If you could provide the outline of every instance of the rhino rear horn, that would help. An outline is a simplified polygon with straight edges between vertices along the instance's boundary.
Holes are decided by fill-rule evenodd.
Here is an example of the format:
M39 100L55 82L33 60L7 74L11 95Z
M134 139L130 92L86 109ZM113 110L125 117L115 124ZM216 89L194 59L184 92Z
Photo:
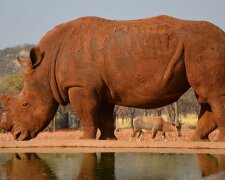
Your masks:
M2 106L3 109L8 106L12 104L13 102L14 104L17 98L12 95L8 94L2 94L4 95L0 95L0 102L3 103L3 108Z

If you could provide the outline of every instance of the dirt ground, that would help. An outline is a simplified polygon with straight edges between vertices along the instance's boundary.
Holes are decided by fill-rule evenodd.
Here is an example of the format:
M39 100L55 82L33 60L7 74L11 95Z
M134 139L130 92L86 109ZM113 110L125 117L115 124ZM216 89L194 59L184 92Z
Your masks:
M35 140L39 140L48 139L55 140L74 139L72 140L80 139L80 136L81 138L83 132L79 130L58 130L54 132L44 131L40 133L39 134L35 139ZM193 129L183 129L182 131L182 135L181 137L177 137L177 135L175 133L171 132L167 132L166 135L166 140L169 141L180 141L180 143L189 139L192 133L193 135L194 131ZM129 141L133 133L132 129L121 129L114 132L118 140L123 140L131 142L136 140ZM0 133L0 141L12 141L14 140L12 134L10 133ZM212 132L209 137L210 141L216 141L216 140L218 136L218 132L217 130L213 132ZM152 141L151 135L150 131L149 133L145 133L142 138L141 141ZM156 137L155 141L164 141L164 139L162 137L160 132L158 132ZM97 137L98 138L100 134L100 132L98 132Z
M166 133L167 139L165 142L160 133L156 135L156 141L152 141L150 132L145 134L141 141L134 140L130 140L132 133L132 129L121 129L115 132L118 139L117 141L107 140L81 140L80 138L82 135L82 131L78 130L62 130L51 132L46 131L42 132L35 138L31 140L27 141L15 141L11 133L0 133L0 153L20 153L18 152L26 153L30 152L41 153L78 153L105 152L130 152L171 153L202 153L221 154L225 154L225 142L215 142L218 136L218 132L217 130L210 134L210 142L194 142L188 141L188 139L194 131L193 129L182 129L182 137L177 137L175 133ZM97 137L100 135L99 131Z
M57 130L59 131L51 132L45 131L40 133L37 137L33 139L28 141L22 142L15 141L11 133L0 133L0 148L9 145L7 144L12 144L11 147L15 146L16 148L19 144L20 147L31 146L34 144L38 145L38 143L42 146L47 143L51 142L51 146L52 146L56 145L60 143L62 144L67 141L68 142L75 142L79 141L79 144L74 144L70 146L87 146L87 143L91 143L89 141L83 140L79 140L82 135L82 131L78 130ZM157 146L157 143L162 145L165 142L175 144L176 146L183 147L187 148L187 143L189 138L194 131L193 129L183 129L182 132L182 137L176 137L178 136L174 133L166 133L166 142L165 141L162 137L160 132L159 131L154 142L154 146ZM124 143L128 148L128 146L132 147L136 143L135 147L136 146L138 147L138 141L135 139L131 140L132 130L133 129L120 129L119 131L115 131L116 137L119 139L116 141L111 141L110 143L110 147L112 148L118 146L118 142L122 143L122 147ZM139 143L143 144L153 142L151 138L151 134L146 132ZM213 132L212 132L209 137L211 142L217 141L216 140L218 136L218 132L217 130ZM93 145L93 146L98 145L100 141L95 141ZM99 131L97 137L99 137ZM69 145L65 143L66 144L65 146ZM205 143L204 148L206 145ZM100 142L103 143L103 141ZM224 142L223 145L224 147ZM2 145L5 144L4 146Z
M58 130L54 132L44 131L42 132L34 139L39 141L48 139L49 140L57 141L60 140L74 140L79 139L82 135L82 131L78 130ZM194 132L194 130L192 129L183 129L182 131L182 135L181 137L177 137L176 133L171 132L167 132L166 135L166 141L179 141L181 144L183 141L187 141ZM120 140L127 141L132 143L132 141L136 141L136 139L135 139L131 141L130 139L133 133L132 129L121 129L116 131L115 130L115 134L119 141ZM7 141L14 141L13 137L11 133L0 133L0 142ZM218 136L218 132L217 130L213 132L212 132L209 137L210 141L216 141ZM145 133L142 138L141 141L152 141L151 135L150 131L149 133ZM155 141L164 141L163 137L162 137L160 132L158 132ZM100 134L100 132L98 132L97 137L98 138Z

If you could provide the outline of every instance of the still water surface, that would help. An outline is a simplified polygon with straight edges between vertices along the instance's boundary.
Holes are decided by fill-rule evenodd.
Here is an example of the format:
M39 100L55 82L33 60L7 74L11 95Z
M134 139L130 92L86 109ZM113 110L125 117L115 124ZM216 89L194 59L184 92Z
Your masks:
M221 171L225 170L225 155L201 154L177 154L169 153L171 154L163 153L101 153L96 153L21 153L0 153L0 180L17 179L26 180L43 180L48 179L71 180L81 180L85 179L90 180L146 180L150 179L157 180L196 180L216 174Z

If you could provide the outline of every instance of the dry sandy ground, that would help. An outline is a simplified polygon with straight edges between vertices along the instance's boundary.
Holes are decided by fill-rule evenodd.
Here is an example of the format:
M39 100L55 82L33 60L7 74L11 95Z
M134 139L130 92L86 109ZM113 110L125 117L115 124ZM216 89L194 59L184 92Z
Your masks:
M211 142L189 142L188 139L194 130L186 129L182 130L182 137L177 137L175 133L167 133L167 139L166 141L161 137L160 132L157 136L155 141L152 141L150 133L145 134L141 141L130 140L132 133L132 129L121 129L120 131L116 131L117 141L101 140L79 140L82 135L82 131L76 130L62 130L54 132L42 132L35 138L31 140L27 141L15 141L10 133L0 133L0 152L17 151L39 151L41 152L58 151L62 152L62 147L67 152L77 152L104 151L115 151L113 152L122 151L127 151L131 152L135 151L152 152L181 152L192 153L197 150L195 153L208 153L209 151L215 153L220 153L225 154L225 142L216 142L218 131L211 133L210 138Z
M46 139L55 141L64 140L75 140L80 139L80 138L82 135L82 131L78 130L58 130L54 132L50 132L46 131L40 133L35 139L36 140L46 140ZM182 137L177 137L175 133L171 132L172 133L168 132L166 134L166 140L169 141L180 141L178 142L182 143L182 141L187 141L191 135L194 131L195 130L190 129L183 129L182 132ZM119 131L115 131L115 134L118 139L118 140L122 140L131 142L130 139L132 135L132 129L120 129ZM0 133L0 142L5 141L14 141L13 136L10 134L12 133ZM212 133L209 135L210 141L216 141L218 135L218 131L217 130ZM145 133L141 140L141 141L145 141L147 142L152 141L150 133ZM164 141L164 140L161 136L160 132L159 131L157 135L155 141ZM99 137L99 133L98 131L97 138Z

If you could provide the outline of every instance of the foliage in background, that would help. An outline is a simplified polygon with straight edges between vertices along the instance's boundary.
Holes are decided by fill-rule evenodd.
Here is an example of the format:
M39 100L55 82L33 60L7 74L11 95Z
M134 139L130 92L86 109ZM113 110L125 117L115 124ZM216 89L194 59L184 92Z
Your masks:
M8 48L1 50L0 51L0 82L5 76L10 75L22 72L22 67L18 62L16 57L18 56L27 57L29 56L29 52L32 47L34 47L34 45L32 44L23 44L25 45L20 45Z
M23 87L24 80L23 79L23 74L21 73L15 73L17 74L9 75L5 76L3 80L0 84L1 89L1 93L8 93L17 94L22 91Z

